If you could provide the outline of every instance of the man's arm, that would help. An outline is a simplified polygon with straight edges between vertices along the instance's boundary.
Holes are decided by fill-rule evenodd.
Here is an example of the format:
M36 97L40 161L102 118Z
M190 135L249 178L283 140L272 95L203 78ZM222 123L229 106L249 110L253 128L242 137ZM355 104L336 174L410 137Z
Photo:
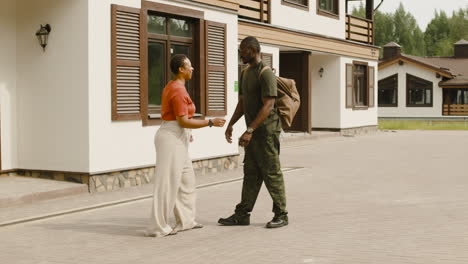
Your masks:
M275 102L275 97L265 97L263 98L262 99L263 105L256 117L249 125L253 130L257 129L265 120L269 115L272 110L273 110Z
M228 143L232 143L232 137L233 125L244 115L243 102L243 96L239 96L238 102L236 108L226 129L225 134L226 139Z
M275 103L275 97L263 97L262 99L263 105L256 117L248 126L254 130L260 126L265 120L269 115L273 108ZM245 131L239 140L239 145L242 146L247 146L249 143L252 137L252 133Z

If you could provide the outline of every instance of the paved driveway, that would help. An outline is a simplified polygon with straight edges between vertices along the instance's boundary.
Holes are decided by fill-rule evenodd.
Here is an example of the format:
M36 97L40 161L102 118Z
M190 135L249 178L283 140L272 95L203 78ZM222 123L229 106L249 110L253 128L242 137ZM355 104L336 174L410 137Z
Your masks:
M392 264L413 263L468 264L468 132L444 131L403 131L399 132L383 132L367 136L330 138L292 143L282 149L283 167L302 167L285 174L291 225L277 230L269 230L262 227L271 217L271 200L263 187L249 227L224 227L215 225L220 216L229 215L240 196L241 182L236 182L199 189L198 215L205 228L180 233L175 236L158 239L142 237L140 232L145 226L151 201L147 200L40 221L0 228L0 263L7 263L233 263L273 263L356 264L373 263Z

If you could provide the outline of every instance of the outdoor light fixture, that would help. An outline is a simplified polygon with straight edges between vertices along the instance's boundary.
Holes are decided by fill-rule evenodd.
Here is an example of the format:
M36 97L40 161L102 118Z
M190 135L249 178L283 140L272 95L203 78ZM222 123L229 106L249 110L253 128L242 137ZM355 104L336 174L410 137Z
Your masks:
M48 41L48 36L51 30L51 28L49 24L43 25L41 23L40 28L36 33L36 35L39 41L39 43L43 49L44 52L47 45Z
M318 72L321 78L323 75L324 69L322 68L324 67L321 67Z

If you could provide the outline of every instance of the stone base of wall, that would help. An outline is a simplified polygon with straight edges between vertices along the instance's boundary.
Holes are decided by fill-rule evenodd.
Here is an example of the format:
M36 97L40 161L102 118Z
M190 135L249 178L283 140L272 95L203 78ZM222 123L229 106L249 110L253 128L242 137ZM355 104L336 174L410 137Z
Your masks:
M366 126L364 127L359 127L343 129L340 130L341 135L346 136L352 136L361 135L370 134L378 132L378 126Z
M16 176L17 175L16 171L11 171L13 172L4 172L0 173L0 177Z
M91 175L87 174L71 173L48 171L42 171L18 170L14 172L1 173L0 176L20 176L65 181L87 184L91 193L112 191L124 188L142 185L152 183L155 171L155 166L150 167L134 169ZM239 155L224 157L202 160L193 161L194 172L198 176L202 176L208 173L222 172L225 170L230 170L239 167Z
M47 171L25 170L17 170L14 175L10 175L13 176L20 176L38 178L54 180L63 181L73 182L77 183L88 184L89 180L89 175L85 173L79 174L81 173L71 173L51 171Z
M89 189L91 193L109 191L111 191L123 188L142 185L152 183L155 171L155 167L146 168L115 172L103 174L91 175L89 182ZM233 169L239 167L239 155L232 156L201 160L193 161L193 166L196 176L202 176L208 173L215 173Z
M343 136L352 136L369 134L378 132L378 126L376 125L374 126L365 126L361 127L345 128L312 128L313 131L327 131L338 132Z

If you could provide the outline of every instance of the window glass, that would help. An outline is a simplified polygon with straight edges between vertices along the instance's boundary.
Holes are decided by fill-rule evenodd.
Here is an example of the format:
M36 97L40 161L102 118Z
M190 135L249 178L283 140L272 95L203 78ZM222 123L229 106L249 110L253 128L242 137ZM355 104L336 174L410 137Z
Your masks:
M191 53L190 46L186 45L182 45L174 44L175 45L171 45L171 57L177 54L184 54L191 60L192 66L193 67L194 67L192 58ZM195 97L195 91L191 88L193 87L192 82L192 80L191 80L186 83L186 88L191 98L194 99ZM174 76L172 72L171 71L171 80Z
M423 106L432 107L432 86L433 88L432 82L414 76L407 74L407 84L408 94L407 92L408 97L407 102L408 106Z
M354 101L356 106L367 106L367 77L366 79L367 66L363 65L354 65Z
M172 56L176 54L184 54L193 62L192 56L193 40L193 20L190 19L176 18L172 16L158 13L150 12L148 15L148 32L153 34L148 36L148 114L156 114L160 113L161 105L162 92L167 82L173 78L170 68L170 61ZM193 79L186 83L186 87L192 100L199 105L200 99L200 93L199 88L195 87Z
M396 73L395 75L391 76L379 81L378 84L378 102L379 106L397 106L397 102L398 82L398 76Z
M337 1L335 0L319 0L319 9L333 13L337 14Z
M166 82L165 77L166 73L165 68L165 64L160 62L165 62L165 44L161 43L154 42L150 42L148 45L148 105L152 108L160 109L159 108L161 104L161 99L162 91L165 86Z
M286 0L286 2L298 3L296 4L298 4L307 6L308 4L308 0Z
M153 15L148 15L148 32L151 33L162 34L166 34L166 18L164 17Z
M170 30L169 34L174 36L185 37L192 37L192 25L189 21L181 19L170 18L169 21L169 26Z

